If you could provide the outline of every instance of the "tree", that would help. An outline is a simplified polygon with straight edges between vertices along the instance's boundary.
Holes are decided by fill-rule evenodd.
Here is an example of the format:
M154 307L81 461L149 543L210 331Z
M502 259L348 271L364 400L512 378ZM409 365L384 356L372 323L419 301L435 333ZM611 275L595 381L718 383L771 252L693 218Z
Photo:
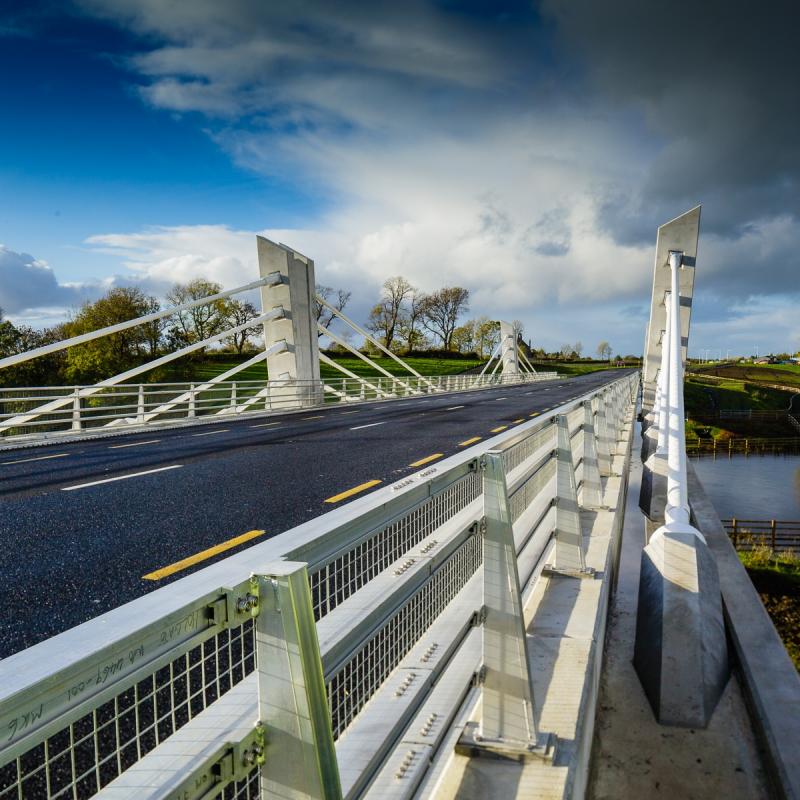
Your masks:
M77 383L101 380L128 369L140 359L147 343L147 335L142 326L136 326L69 348L66 354L65 375L69 381ZM154 298L148 297L140 289L132 287L119 287L110 290L96 301L84 303L74 317L63 327L67 337L73 337L143 316L152 307Z
M420 328L428 296L418 290L414 290L409 297L405 313L400 322L400 335L404 340L409 351L422 349L426 343L425 337Z
M191 344L203 341L221 332L225 328L227 311L230 301L220 299L175 313L178 329L182 332L184 341ZM219 294L222 290L220 284L199 278L184 284L175 284L165 297L175 306ZM173 335L173 340L182 338Z
M559 352L561 358L565 360L569 358L573 351L573 347L570 343L566 343L561 345Z
M142 325L142 330L144 334L144 338L148 346L150 355L155 356L158 352L166 322L165 318L162 317ZM161 310L160 302L154 297L147 297L144 305L145 309L145 314L150 314Z
M609 360L611 356L612 352L612 348L607 341L603 340L598 345L596 351L601 360Z
M368 329L383 339L384 346L391 348L405 312L405 303L406 299L413 296L416 290L406 279L400 276L396 276L387 279L383 284L381 297L370 313L367 325Z
M579 340L574 343L573 348L577 358L580 358L583 350L582 342Z
M464 324L455 328L452 338L452 345L455 350L462 353L471 353L476 351L476 344L477 340L476 333L476 324L475 320L467 320Z
M453 333L456 327L459 316L468 310L469 291L462 287L446 287L427 296L424 306L422 321L424 327L441 340L444 351L451 349Z
M316 295L322 298L333 306L339 311L343 311L352 294L341 289L336 290L336 300L333 300L334 288L316 284L315 289ZM315 314L317 322L326 328L330 326L333 321L335 316L334 312L328 308L317 298L315 298ZM318 331L318 337L324 335L323 333Z
M482 358L490 356L499 342L500 336L500 325L498 321L490 320L487 316L482 316L475 319L476 327L476 347L479 357Z
M234 328L243 325L261 315L252 303L246 301L230 300L226 304L226 322L230 328ZM256 336L264 329L258 324L231 333L226 341L231 344L240 356L250 337Z

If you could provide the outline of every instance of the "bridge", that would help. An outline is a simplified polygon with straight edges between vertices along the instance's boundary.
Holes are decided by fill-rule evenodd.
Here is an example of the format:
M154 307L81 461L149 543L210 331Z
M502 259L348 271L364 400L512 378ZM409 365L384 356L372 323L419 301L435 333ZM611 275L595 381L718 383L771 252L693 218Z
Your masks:
M656 246L652 300L642 371L611 370L571 379L535 372L509 323L481 375L422 376L337 309L329 311L399 366L375 379L350 373L318 350L318 331L367 361L348 339L315 320L314 262L286 246L258 238L260 278L243 287L0 361L7 367L239 292L259 289L265 348L247 362L205 383L154 385L133 380L151 368L213 343L215 336L93 385L2 390L3 620L0 645L0 798L457 798L800 797L800 680L685 453L682 388L696 270L700 208L660 226ZM235 373L263 360L270 380L236 381ZM319 363L342 374L323 381ZM220 543L220 529L237 533Z

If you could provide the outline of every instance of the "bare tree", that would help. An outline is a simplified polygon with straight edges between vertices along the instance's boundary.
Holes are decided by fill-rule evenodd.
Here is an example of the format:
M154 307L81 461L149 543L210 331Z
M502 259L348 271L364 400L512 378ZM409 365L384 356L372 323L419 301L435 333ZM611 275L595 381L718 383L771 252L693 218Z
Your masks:
M441 340L443 349L450 350L454 331L460 314L468 310L469 291L462 287L446 287L429 295L425 303L422 321L424 327Z
M386 280L383 285L381 299L371 311L367 323L367 328L380 337L387 348L391 347L405 312L404 305L406 299L413 296L415 289L403 276L395 276Z
M259 313L253 304L247 301L229 300L226 304L226 321L231 328L240 326L258 317ZM249 339L263 331L263 327L259 324L231 333L227 340L240 356Z
M351 297L351 293L341 289L335 290L331 287L318 284L315 287L316 295L321 297L333 306L339 311L343 311ZM335 314L315 297L315 314L317 322L324 327L329 327L335 318ZM336 292L336 300L333 299L334 291ZM318 336L325 335L318 331Z
M611 356L612 352L612 348L607 341L603 340L598 345L596 351L601 360L609 360Z
M580 358L583 350L582 342L579 340L575 342L573 348L575 353L578 358Z
M425 343L425 339L424 335L420 329L427 301L427 295L415 289L409 297L405 315L404 314L400 324L400 334L405 341L408 350L413 350L418 349Z

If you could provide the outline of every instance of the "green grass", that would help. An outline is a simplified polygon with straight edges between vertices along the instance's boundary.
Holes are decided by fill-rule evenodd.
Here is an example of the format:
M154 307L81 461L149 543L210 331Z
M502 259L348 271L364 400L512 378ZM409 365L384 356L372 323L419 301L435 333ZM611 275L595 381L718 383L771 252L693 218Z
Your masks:
M760 547L748 552L740 552L739 556L760 596L763 603L777 629L796 668L800 671L800 558L793 554L777 554L765 547Z
M614 368L609 366L608 362L576 362L564 362L536 361L533 365L537 370L543 372L554 371L560 374L568 376L574 376L586 374Z
M149 383L201 382L214 377L230 369L248 359L250 355L240 356L216 353L207 355L204 359L182 359L143 374L140 381ZM460 373L486 363L476 359L452 359L412 357L405 360L409 365L422 375L446 375ZM336 362L355 374L364 377L378 377L382 374L376 369L354 356L334 358ZM266 366L262 361L235 374L230 380L242 381L253 380L262 381L267 378ZM391 374L399 376L408 375L407 371L396 362L388 357L374 357L373 360ZM332 367L321 364L321 376L324 381L337 377L342 377L342 373Z

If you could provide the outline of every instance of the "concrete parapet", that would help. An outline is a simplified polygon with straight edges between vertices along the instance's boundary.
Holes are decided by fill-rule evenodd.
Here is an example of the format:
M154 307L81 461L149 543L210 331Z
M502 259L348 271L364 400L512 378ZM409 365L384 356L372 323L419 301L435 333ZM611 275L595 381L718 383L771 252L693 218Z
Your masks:
M730 672L721 601L719 578L715 561L702 537L692 527L673 524L659 529L643 550L639 588L634 665L657 719L661 724L700 728L706 728L728 680Z

